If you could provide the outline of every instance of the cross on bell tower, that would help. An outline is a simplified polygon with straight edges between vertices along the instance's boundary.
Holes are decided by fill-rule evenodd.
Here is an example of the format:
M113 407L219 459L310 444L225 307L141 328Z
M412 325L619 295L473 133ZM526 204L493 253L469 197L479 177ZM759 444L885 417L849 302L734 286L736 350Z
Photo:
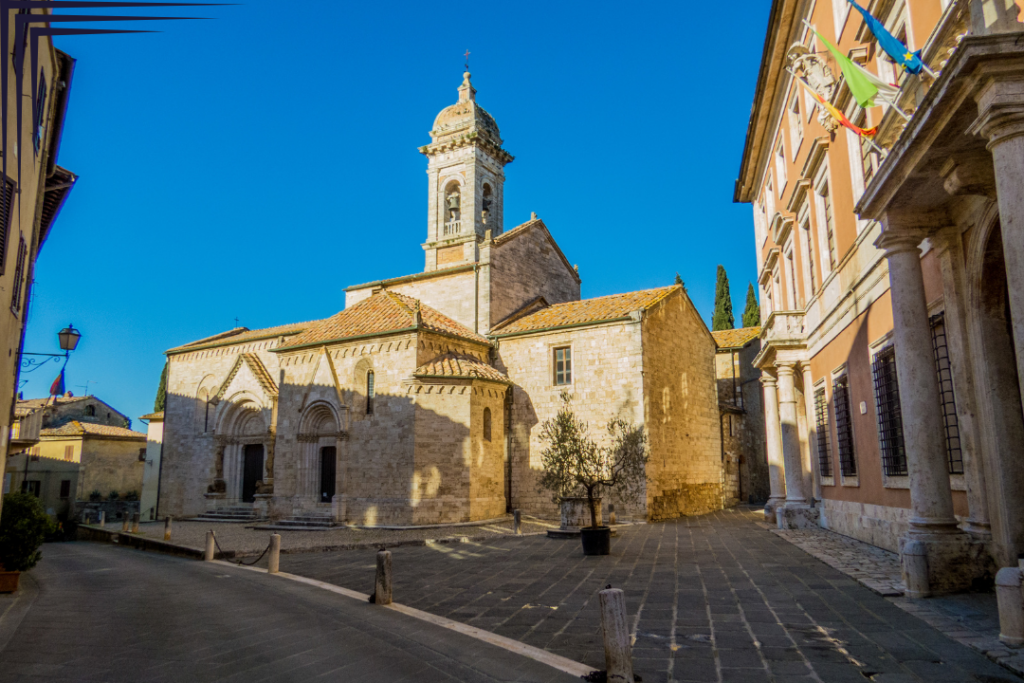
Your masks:
M433 142L418 149L428 158L429 200L427 239L423 246L426 252L426 272L479 260L479 243L483 241L488 230L493 238L503 231L503 200L504 166L515 158L503 149L499 130L494 118L477 103L468 68L468 49L465 54L467 66L457 102L439 112L430 134Z

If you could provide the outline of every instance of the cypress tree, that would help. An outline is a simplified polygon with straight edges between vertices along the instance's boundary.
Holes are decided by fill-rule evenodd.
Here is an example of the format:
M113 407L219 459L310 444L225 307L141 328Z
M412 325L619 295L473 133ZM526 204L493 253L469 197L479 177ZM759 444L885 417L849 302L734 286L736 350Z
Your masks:
M160 412L165 410L166 400L166 389L168 369L168 365L166 362L160 378L157 394L154 405L154 412Z
M683 291L686 292L687 290L684 282L678 272L677 272L675 276L675 284L678 285L682 286Z
M753 287L752 283L748 283L748 289L745 308L742 319L743 327L752 327L760 325L760 313L755 291Z
M725 330L734 328L734 317L727 275L723 266L719 265L717 271L717 278L715 300L715 306L712 323L712 327L713 331Z

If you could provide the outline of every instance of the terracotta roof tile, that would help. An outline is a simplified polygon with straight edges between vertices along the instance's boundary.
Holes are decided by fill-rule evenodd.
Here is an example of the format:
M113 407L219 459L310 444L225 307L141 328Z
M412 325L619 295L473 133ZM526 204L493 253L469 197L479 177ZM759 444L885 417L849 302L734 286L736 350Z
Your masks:
M712 334L718 348L726 349L731 348L741 348L760 335L761 327L748 327L734 329L715 331Z
M146 434L122 427L110 426L72 420L56 428L49 428L40 430L40 437L52 436L91 436L121 438L135 438L146 439Z
M360 337L381 335L415 327L415 308L419 305L421 316L420 329L442 333L489 345L487 339L452 319L408 296L384 290L348 308L329 318L312 325L308 330L290 340L283 349Z
M164 418L164 411L160 411L152 413L146 415L140 416L139 420L155 420L162 421Z
M541 330L549 328L596 323L625 317L635 311L649 308L674 291L681 288L678 284L666 287L594 298L552 305L539 311L514 320L491 331L491 335L499 337L512 334Z
M244 327L240 327L170 349L167 353L178 353L213 346L220 346L236 344L252 340L282 335L291 335L300 333L321 321L309 321L253 330Z
M416 369L412 376L423 378L451 378L480 379L498 382L506 384L510 383L508 377L493 367L471 356L450 352Z
M91 397L87 396L71 397L60 396L43 398L18 400L15 407L15 417L23 417L49 405L62 405L80 401Z

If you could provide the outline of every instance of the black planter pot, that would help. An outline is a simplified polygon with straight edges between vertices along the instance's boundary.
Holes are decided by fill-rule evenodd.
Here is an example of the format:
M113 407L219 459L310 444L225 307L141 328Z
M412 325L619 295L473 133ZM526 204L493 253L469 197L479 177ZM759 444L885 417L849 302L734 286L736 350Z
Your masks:
M610 555L610 547L611 529L607 525L594 528L582 528L580 531L583 550L584 555Z

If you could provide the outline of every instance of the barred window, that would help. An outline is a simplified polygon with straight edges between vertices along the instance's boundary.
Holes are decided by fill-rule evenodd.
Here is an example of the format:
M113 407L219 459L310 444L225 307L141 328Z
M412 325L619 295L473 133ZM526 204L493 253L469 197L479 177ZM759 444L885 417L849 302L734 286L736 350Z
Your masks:
M934 354L937 367L947 454L950 474L964 474L964 467L950 362L947 346L943 312L930 318Z
M27 245L23 237L21 237L17 257L16 267L14 275L14 281L12 285L12 292L11 309L16 315L21 309L21 298L24 282L24 275L25 263L27 255Z
M848 376L844 374L833 379L833 402L837 434L837 447L840 464L840 471L843 476L850 477L857 475L857 470L854 449L849 400L849 383Z
M815 417L817 433L817 442L819 465L819 476L824 477L832 477L833 475L829 444L829 436L828 409L825 388L823 387L817 390L814 395Z
M908 474L906 454L903 435L898 383L894 348L890 345L876 355L872 368L873 373L883 471L888 476L903 476Z

